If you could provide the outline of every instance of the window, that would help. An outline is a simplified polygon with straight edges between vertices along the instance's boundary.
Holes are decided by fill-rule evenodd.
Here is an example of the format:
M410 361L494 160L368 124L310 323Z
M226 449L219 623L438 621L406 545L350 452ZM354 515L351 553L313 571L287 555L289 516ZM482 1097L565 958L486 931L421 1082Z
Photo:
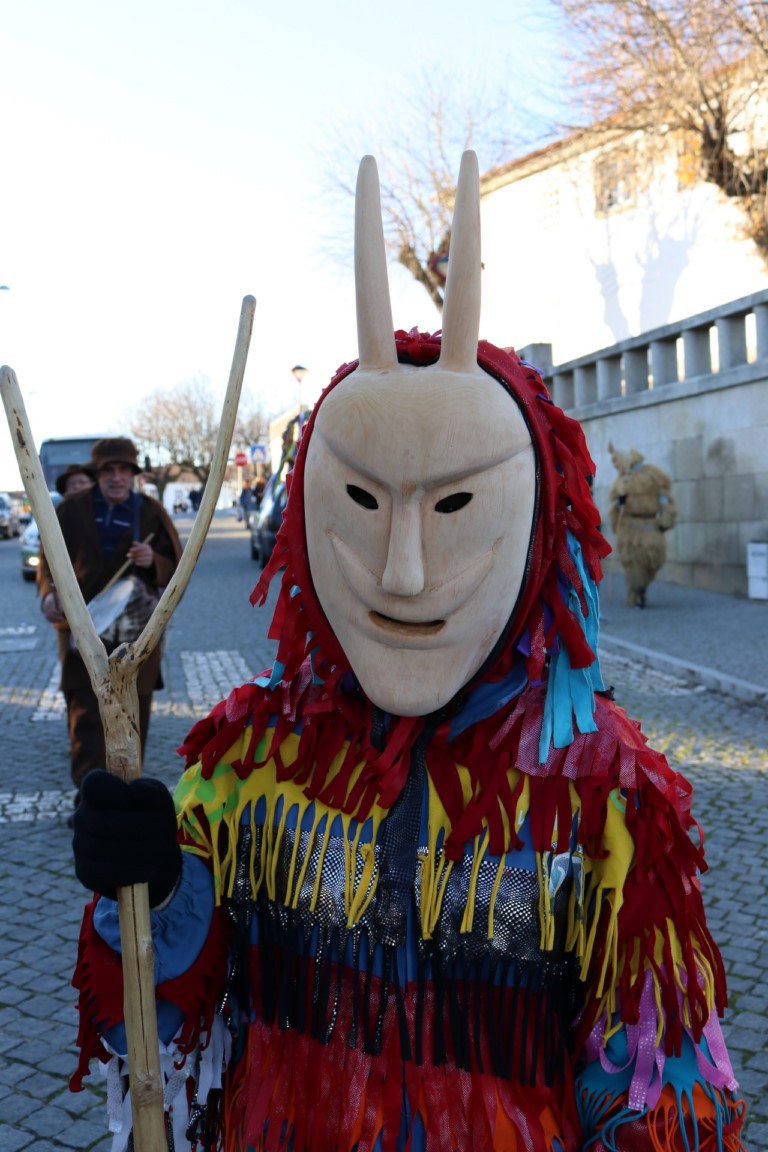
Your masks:
M634 152L613 150L602 155L596 160L594 168L596 210L597 216L605 216L613 211L631 207L635 204L636 182L636 168Z

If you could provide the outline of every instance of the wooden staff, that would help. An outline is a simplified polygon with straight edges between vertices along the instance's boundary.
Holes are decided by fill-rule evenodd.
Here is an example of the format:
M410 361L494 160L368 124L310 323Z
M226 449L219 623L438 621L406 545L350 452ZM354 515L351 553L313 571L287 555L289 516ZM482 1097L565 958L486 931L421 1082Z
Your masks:
M139 639L122 645L108 657L80 592L42 471L15 374L9 367L0 368L0 387L18 463L66 618L87 668L98 701L106 739L107 770L127 781L140 777L141 761L138 714L137 676L142 665L158 644L165 628L186 587L201 550L214 513L226 467L242 386L256 302L250 295L243 300L234 355L210 474L192 531L177 568ZM167 1152L154 987L154 960L147 884L117 889L124 984L124 1017L126 1026L134 1144L136 1152Z

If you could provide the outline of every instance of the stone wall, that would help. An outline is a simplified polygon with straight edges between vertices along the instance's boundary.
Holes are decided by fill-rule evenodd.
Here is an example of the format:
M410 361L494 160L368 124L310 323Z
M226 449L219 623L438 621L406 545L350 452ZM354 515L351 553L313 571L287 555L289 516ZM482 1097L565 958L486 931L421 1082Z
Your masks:
M677 526L667 534L667 563L658 578L686 585L742 596L747 596L747 543L768 540L768 294L767 290L555 367L547 363L547 345L537 345L521 350L521 355L541 369L555 401L582 424L597 469L593 494L607 521L608 492L616 474L607 445L626 450L633 447L671 476L678 513ZM607 522L603 528L613 543Z

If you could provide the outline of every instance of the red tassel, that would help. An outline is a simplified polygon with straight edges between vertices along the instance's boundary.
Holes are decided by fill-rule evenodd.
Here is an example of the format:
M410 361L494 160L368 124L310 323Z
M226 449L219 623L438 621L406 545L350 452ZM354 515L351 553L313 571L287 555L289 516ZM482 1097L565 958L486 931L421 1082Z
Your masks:
M77 964L71 983L78 991L79 1028L76 1042L80 1052L77 1069L68 1085L72 1092L83 1091L83 1080L89 1073L89 1062L95 1058L106 1064L110 1056L100 1040L100 1032L119 1023L123 1014L123 995L122 968L120 958L104 942L93 927L93 918L98 897L85 907L79 938Z

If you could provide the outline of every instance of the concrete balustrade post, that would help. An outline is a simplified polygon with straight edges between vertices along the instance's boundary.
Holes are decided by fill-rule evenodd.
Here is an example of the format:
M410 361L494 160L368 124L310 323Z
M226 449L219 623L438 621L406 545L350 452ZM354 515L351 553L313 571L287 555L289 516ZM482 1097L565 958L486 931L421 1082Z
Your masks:
M721 317L716 320L716 326L718 337L719 359L720 371L747 363L745 314Z
M712 368L710 326L686 329L683 332L684 368L684 378L688 379L711 374Z
M648 359L648 350L647 345L627 350L624 355L624 368L627 393L634 393L648 390L649 384Z
M572 409L575 405L575 394L573 372L568 371L566 372L555 372L552 385L552 395L554 402L564 410Z
M597 375L594 363L576 367L574 373L574 382L575 404L578 407L595 403L597 399Z
M621 356L607 356L600 358L597 362L597 396L598 400L621 396Z
M754 309L757 350L757 360L768 360L768 303L756 305Z

